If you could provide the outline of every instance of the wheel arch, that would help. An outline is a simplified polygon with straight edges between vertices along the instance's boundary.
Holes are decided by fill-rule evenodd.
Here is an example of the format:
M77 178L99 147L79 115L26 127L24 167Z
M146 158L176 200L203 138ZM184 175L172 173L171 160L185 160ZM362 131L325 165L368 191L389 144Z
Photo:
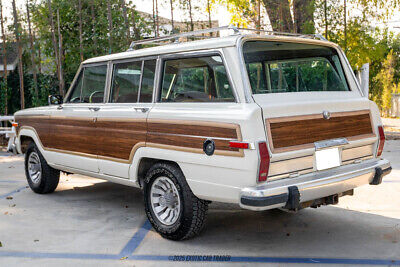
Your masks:
M17 149L19 153L24 154L30 142L34 142L38 148L40 152L44 155L44 148L36 132L34 129L24 128L22 128L19 133L18 135L17 142Z
M140 187L143 188L144 180L145 176L148 171L154 164L164 162L162 163L167 163L173 165L183 172L181 168L177 162L169 160L158 158L146 157L142 157L141 159L140 157L137 167L137 171L136 173L137 181Z

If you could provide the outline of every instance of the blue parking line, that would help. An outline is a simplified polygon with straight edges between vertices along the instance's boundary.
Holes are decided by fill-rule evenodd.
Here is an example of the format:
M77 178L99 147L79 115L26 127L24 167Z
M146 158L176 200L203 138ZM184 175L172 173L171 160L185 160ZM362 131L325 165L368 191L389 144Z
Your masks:
M20 181L10 180L0 180L0 183L17 183Z
M132 255L133 253L144 239L148 232L152 227L149 221L147 219L145 222L134 235L128 242L119 254L120 258L124 257L128 257Z
M21 187L8 193L1 195L0 194L0 199L1 199L11 196L16 193L20 192L20 191L25 189L28 187L26 186L22 187Z

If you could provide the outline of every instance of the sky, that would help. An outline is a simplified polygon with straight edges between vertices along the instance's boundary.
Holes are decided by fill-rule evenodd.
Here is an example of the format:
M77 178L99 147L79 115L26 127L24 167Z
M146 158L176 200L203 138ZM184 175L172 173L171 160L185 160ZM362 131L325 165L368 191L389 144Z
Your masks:
M224 7L218 7L212 13L212 19L218 19L220 26L228 25L230 21L230 15ZM133 0L132 2L135 4L137 9L144 12L152 14L152 0ZM396 33L400 33L400 9L389 19L388 28ZM159 16L170 18L170 12L169 1L158 0L160 6L159 9ZM8 18L9 23L12 22L12 0L1 0L3 3L4 9L4 16ZM174 13L174 19L184 21L187 16L182 10L175 8ZM195 17L195 19L207 20L207 18L205 10L200 10L195 13L201 13L205 14L198 17ZM22 8L26 2L26 0L16 0L17 7ZM378 21L373 23L379 27L384 26L384 24ZM196 2L203 2L206 0L196 0ZM357 10L353 10L353 14L357 14ZM266 18L265 24L268 24L268 20Z

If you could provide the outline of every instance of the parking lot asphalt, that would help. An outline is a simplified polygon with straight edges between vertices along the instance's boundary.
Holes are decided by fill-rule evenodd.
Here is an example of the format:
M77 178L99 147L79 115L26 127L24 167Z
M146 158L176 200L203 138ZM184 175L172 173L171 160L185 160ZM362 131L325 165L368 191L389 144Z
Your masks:
M162 239L149 225L144 212L141 190L78 175L63 176L55 193L46 195L34 194L27 186L21 157L0 152L0 266L143 266L208 264L218 266L223 264L242 266L250 264L291 265L325 264L334 265L400 265L400 141L393 140L386 143L384 157L391 160L393 170L380 186L364 186L355 190L355 195L341 198L338 205L302 210L296 213L289 213L278 210L255 212L243 210L234 205L211 203L209 211L208 222L202 234L196 238L179 242ZM214 255L223 256L217 261L210 261Z

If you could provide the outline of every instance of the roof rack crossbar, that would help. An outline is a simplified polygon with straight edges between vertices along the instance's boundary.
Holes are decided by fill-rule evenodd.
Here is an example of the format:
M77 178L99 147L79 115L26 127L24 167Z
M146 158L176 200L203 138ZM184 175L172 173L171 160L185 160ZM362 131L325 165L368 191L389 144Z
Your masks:
M202 34L218 32L225 30L233 30L233 34L239 34L243 31L257 32L259 33L261 32L269 35L288 36L303 38L313 39L317 39L327 41L321 34L307 34L291 33L275 31L264 30L262 29L240 28L233 25L227 25L225 26L205 29L188 32L178 33L180 34L174 34L167 36L158 37L135 41L131 42L128 51L134 50L136 45L151 44L156 44L160 42L171 40L175 40L175 42L179 42L179 39L185 37L195 37Z

